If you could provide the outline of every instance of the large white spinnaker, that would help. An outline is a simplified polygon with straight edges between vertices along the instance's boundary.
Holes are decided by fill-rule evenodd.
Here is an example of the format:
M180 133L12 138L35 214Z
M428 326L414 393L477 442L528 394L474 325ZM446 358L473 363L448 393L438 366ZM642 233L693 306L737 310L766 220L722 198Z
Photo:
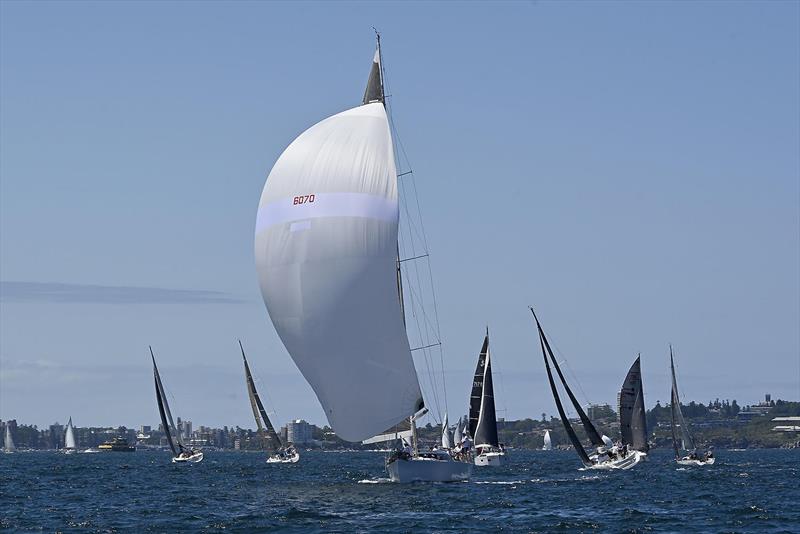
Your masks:
M255 233L255 258L262 295L275 329L297 366L315 392L335 433L344 440L357 441L379 434L423 408L422 396L403 321L397 281L398 193L392 142L386 110L380 101L353 108L323 120L302 133L280 156L268 177L260 200Z

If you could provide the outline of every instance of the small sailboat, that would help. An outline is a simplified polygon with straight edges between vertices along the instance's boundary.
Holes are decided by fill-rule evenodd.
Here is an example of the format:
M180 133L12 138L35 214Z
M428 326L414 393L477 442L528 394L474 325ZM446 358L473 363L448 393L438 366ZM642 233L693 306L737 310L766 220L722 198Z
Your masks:
M6 422L5 427L4 445L3 450L6 453L11 453L16 452L16 448L11 431L11 427L10 423Z
M469 427L469 434L473 437L475 445L474 464L480 466L501 466L505 460L505 451L499 442L497 429L490 355L489 346L489 335L487 327L486 335L478 359L470 400Z
M63 451L66 454L72 454L76 452L76 443L72 421L70 416L66 429L65 438L65 445Z
M362 104L327 118L301 133L283 152L269 173L259 204L255 233L255 257L262 296L273 324L286 349L320 401L330 425L340 438L354 442L397 434L386 431L408 420L411 443L387 459L387 470L393 481L444 481L468 479L472 465L454 460L448 451L420 454L416 434L416 420L427 413L405 326L398 236L399 214L398 179L391 131L385 103L379 36Z
M551 451L552 449L552 442L550 432L549 430L546 430L544 435L543 442L542 450L545 451Z
M167 399L157 367L151 346L150 350L153 366L155 387L158 407L162 424L168 443L173 454L172 463L198 463L203 460L204 455L201 450L192 448L185 445L181 434L177 429L173 421Z
M268 458L266 463L295 463L299 461L300 456L293 444L283 445L270 420L256 389L241 341L239 343L244 363L246 382L249 397L254 417L256 421L259 436L261 436L266 449L273 452Z
M647 438L647 430L643 388L641 376L640 356L639 354L629 370L622 385L619 395L619 416L622 447L628 451L645 457L649 449Z
M708 450L705 454L698 454L697 449L686 422L682 414L676 378L672 347L670 344L670 356L672 385L671 392L671 426L672 440L676 463L682 465L699 466L712 465L716 462L712 451ZM681 435L680 446L677 436L676 429L679 429ZM684 455L681 454L681 448L688 453Z
M533 308L530 308L536 323L542 352L549 382L556 406L563 425L572 445L586 469L629 469L638 463L642 459L637 453L629 453L625 450L619 450L611 444L608 438L604 440L588 417L568 385L535 313ZM590 456L583 447L562 405L551 369L551 361L556 371L562 385L580 419L586 433L595 449L594 453Z
M447 450L454 449L454 444L453 435L449 426L447 414L446 412L443 420L442 425L441 447Z

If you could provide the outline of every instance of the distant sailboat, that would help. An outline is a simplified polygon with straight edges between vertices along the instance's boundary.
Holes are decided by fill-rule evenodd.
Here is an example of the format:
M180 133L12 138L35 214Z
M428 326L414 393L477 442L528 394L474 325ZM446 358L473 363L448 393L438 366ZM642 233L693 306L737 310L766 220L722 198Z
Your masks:
M240 348L243 357L247 388L253 414L256 421L259 436L261 436L263 440L265 448L272 453L267 460L267 463L294 463L298 462L300 457L299 453L292 444L283 445L270 420L257 392L245 354L241 341L239 341Z
M66 428L65 439L64 453L67 454L76 453L76 443L73 426L71 417L70 417Z
M580 458L585 468L594 469L629 469L638 463L642 458L636 453L629 453L609 448L585 412L569 387L553 354L548 341L533 309L530 308L536 324L548 379L557 409L563 425L573 447ZM562 405L550 366L551 361L556 370L561 383L581 421L585 431L596 451L591 457L583 447Z
M715 459L712 451L708 451L704 454L698 454L696 445L690 433L689 428L682 414L676 378L672 347L670 344L670 356L672 385L671 392L671 426L673 449L674 449L676 462L681 465L694 465L698 466L711 465L715 463ZM676 428L680 429L681 439L680 446L676 433ZM687 455L681 455L680 449L687 451Z
M454 446L453 436L449 427L447 414L446 412L442 424L442 431L441 444L442 448L447 449L452 449Z
M649 451L649 445L647 439L647 429L643 387L641 378L640 357L639 355L628 372L621 388L619 399L619 409L620 429L622 440L622 445L630 450L636 451L644 455Z
M5 453L11 453L16 452L17 448L16 447L12 435L10 422L6 422L5 427L4 447L3 449Z
M393 481L443 481L468 479L472 465L455 461L445 450L434 457L421 457L416 438L416 420L427 413L405 328L398 239L399 210L398 182L392 138L385 103L379 38L362 104L322 120L298 136L280 156L269 174L260 200L255 232L255 256L262 296L274 326L288 352L316 394L335 433L346 441L362 441L388 430L407 420L411 427L411 450L388 458L387 469Z
M151 355L153 366L155 387L158 407L163 429L173 455L172 463L197 463L203 460L204 455L202 451L189 447L184 444L181 432L178 432L173 420L157 366L155 361L153 352L150 346Z
M476 453L474 460L476 466L499 466L503 464L505 459L505 451L500 445L498 437L493 389L493 382L489 344L488 327L478 359L470 400L469 433L474 438Z
M542 450L547 451L551 451L552 449L552 442L550 432L549 430L546 430L544 435L543 444Z

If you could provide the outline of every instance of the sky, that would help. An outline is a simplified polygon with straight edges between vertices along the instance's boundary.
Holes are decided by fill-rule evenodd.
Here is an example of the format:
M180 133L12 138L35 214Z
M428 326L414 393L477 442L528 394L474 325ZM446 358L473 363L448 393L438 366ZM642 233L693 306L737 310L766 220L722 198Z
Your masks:
M612 403L630 364L641 352L646 405L669 400L669 344L673 343L684 400L734 399L748 405L764 397L800 400L800 2L674 2L313 3L245 2L108 3L0 1L0 418L43 426L72 417L77 426L157 424L148 345L153 346L174 413L199 425L253 427L236 339L242 339L260 390L279 424L299 417L320 425L326 422L318 402L277 337L260 296L252 253L256 208L267 174L282 151L299 133L321 119L360 103L374 50L373 25L380 30L392 115L417 186L438 300L450 418L466 412L472 375L486 325L490 326L498 415L511 419L556 414L528 306L533 305L582 402Z

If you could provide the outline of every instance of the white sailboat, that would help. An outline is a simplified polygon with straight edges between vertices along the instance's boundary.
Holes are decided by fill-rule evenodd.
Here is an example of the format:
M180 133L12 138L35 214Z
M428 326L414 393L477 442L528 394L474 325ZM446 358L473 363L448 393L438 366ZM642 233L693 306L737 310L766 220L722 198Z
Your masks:
M153 366L155 387L158 407L163 429L168 443L173 454L172 463L200 463L204 457L203 451L185 445L180 431L178 431L174 423L153 353L151 346L150 350Z
M473 437L475 444L474 464L480 466L499 466L505 463L505 450L499 442L496 419L493 386L493 378L491 368L491 359L489 347L489 334L487 327L486 335L478 358L470 400L469 427L469 435Z
M3 450L6 453L11 453L16 452L17 449L14 442L11 430L11 426L9 422L6 422L5 427L4 445Z
M543 440L543 445L542 450L547 451L551 451L552 449L552 441L550 433L550 431L546 429Z
M241 341L239 341L241 351L244 363L246 382L249 397L255 420L257 424L258 433L262 438L265 448L272 452L267 459L267 463L273 464L278 463L297 463L301 456L292 443L284 445L275 430L269 418L256 389Z
M700 466L713 465L715 462L715 458L711 449L703 453L698 453L696 445L692 437L687 424L682 414L676 378L672 347L670 344L670 355L672 386L671 391L671 424L672 440L676 463L680 465L693 466ZM680 445L676 432L676 428L679 428L681 436ZM681 448L688 454L680 454Z
M65 445L63 451L66 454L72 454L76 452L76 443L72 421L71 417L70 417L66 427L65 438Z
M260 200L255 232L255 255L261 292L274 327L294 362L314 390L335 433L347 441L363 441L408 420L412 430L410 452L390 457L386 468L394 481L468 479L472 467L454 460L447 454L432 459L419 453L415 430L416 420L427 412L405 328L398 248L398 182L392 138L385 104L379 39L362 104L322 120L302 133L282 153L269 174Z
M621 469L630 469L642 460L643 455L636 451L630 451L626 448L620 448L614 447L601 436L577 400L566 381L535 313L532 307L530 309L536 323L548 379L558 412L571 443L586 469L614 470ZM562 405L551 369L551 362L557 373L563 387L580 419L586 433L595 449L591 456L583 447Z

